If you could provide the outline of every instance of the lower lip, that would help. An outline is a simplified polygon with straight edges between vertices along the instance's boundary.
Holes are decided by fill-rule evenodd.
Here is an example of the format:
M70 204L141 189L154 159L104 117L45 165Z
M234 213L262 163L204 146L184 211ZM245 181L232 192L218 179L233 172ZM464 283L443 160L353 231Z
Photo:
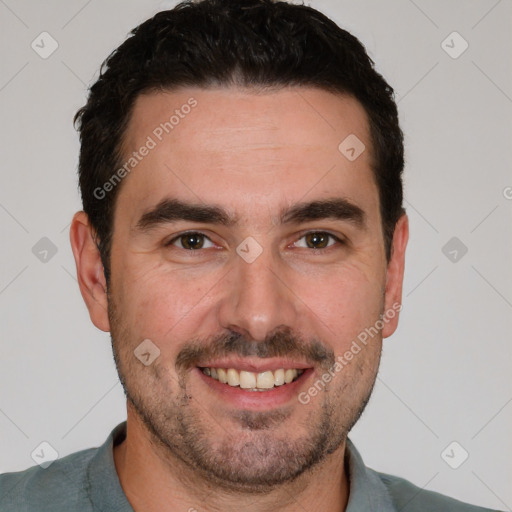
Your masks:
M298 396L300 388L304 386L314 371L310 368L305 370L296 380L291 383L275 387L265 391L250 391L224 384L204 374L199 368L195 368L195 372L204 383L215 393L221 396L224 401L240 409L262 410L266 410L288 404L292 401L298 402Z

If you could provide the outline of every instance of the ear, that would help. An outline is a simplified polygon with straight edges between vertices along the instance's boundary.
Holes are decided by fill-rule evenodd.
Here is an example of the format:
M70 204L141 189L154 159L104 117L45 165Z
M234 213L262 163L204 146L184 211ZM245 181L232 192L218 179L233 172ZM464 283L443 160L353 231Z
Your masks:
M71 224L70 233L70 240L76 264L78 282L82 296L88 309L90 317L94 325L101 330L106 332L110 330L110 326L108 316L108 304L105 278L103 265L101 261L100 254L94 239L94 231L85 212L79 211L74 216Z
M399 219L396 224L393 236L390 261L388 262L385 292L385 324L382 330L382 334L383 338L388 337L394 333L398 324L399 312L401 308L403 280L404 276L405 256L406 248L409 236L408 218L405 212Z

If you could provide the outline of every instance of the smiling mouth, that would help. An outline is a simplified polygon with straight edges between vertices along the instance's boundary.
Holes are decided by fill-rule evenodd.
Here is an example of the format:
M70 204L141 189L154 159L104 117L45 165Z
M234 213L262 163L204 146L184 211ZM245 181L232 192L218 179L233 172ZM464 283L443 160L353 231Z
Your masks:
M199 369L206 375L215 380L232 387L236 387L248 391L267 391L280 386L284 386L295 381L304 373L304 369L285 369L269 370L257 373L243 370L240 371L233 368L200 367Z

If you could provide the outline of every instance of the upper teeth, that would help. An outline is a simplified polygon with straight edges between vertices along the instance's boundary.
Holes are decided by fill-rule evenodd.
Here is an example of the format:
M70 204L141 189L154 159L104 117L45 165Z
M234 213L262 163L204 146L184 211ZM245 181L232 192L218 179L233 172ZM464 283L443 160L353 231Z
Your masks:
M203 373L221 382L234 387L239 386L244 389L257 389L264 390L290 383L303 373L303 369L280 369L273 371L268 370L263 372L257 373L246 371L239 371L233 368L226 369L221 368L206 367L202 369Z

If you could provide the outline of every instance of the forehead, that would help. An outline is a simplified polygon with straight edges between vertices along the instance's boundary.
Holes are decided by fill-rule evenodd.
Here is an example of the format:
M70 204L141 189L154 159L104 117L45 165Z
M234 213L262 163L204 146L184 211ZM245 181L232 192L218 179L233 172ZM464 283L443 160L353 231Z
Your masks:
M200 143L203 151L217 152L219 148L236 149L240 142L248 149L269 149L284 148L299 145L305 149L324 148L337 149L340 139L354 132L364 139L369 134L366 112L357 100L347 95L335 94L315 88L291 87L282 89L264 91L235 88L207 89L189 88L175 91L152 93L140 95L135 102L125 135L125 146L134 147L148 135L165 144L171 140L177 151L184 149L182 142L188 143L192 136L195 143Z
M124 157L138 159L125 181L118 201L132 211L148 208L168 196L214 204L230 205L233 210L251 211L283 207L308 196L326 197L333 194L361 200L370 193L377 195L371 167L371 147L367 117L364 108L352 97L334 94L314 88L292 87L266 92L234 88L208 89L188 88L175 91L144 94L137 99L123 141ZM346 140L365 149L357 159L351 160L344 151Z

